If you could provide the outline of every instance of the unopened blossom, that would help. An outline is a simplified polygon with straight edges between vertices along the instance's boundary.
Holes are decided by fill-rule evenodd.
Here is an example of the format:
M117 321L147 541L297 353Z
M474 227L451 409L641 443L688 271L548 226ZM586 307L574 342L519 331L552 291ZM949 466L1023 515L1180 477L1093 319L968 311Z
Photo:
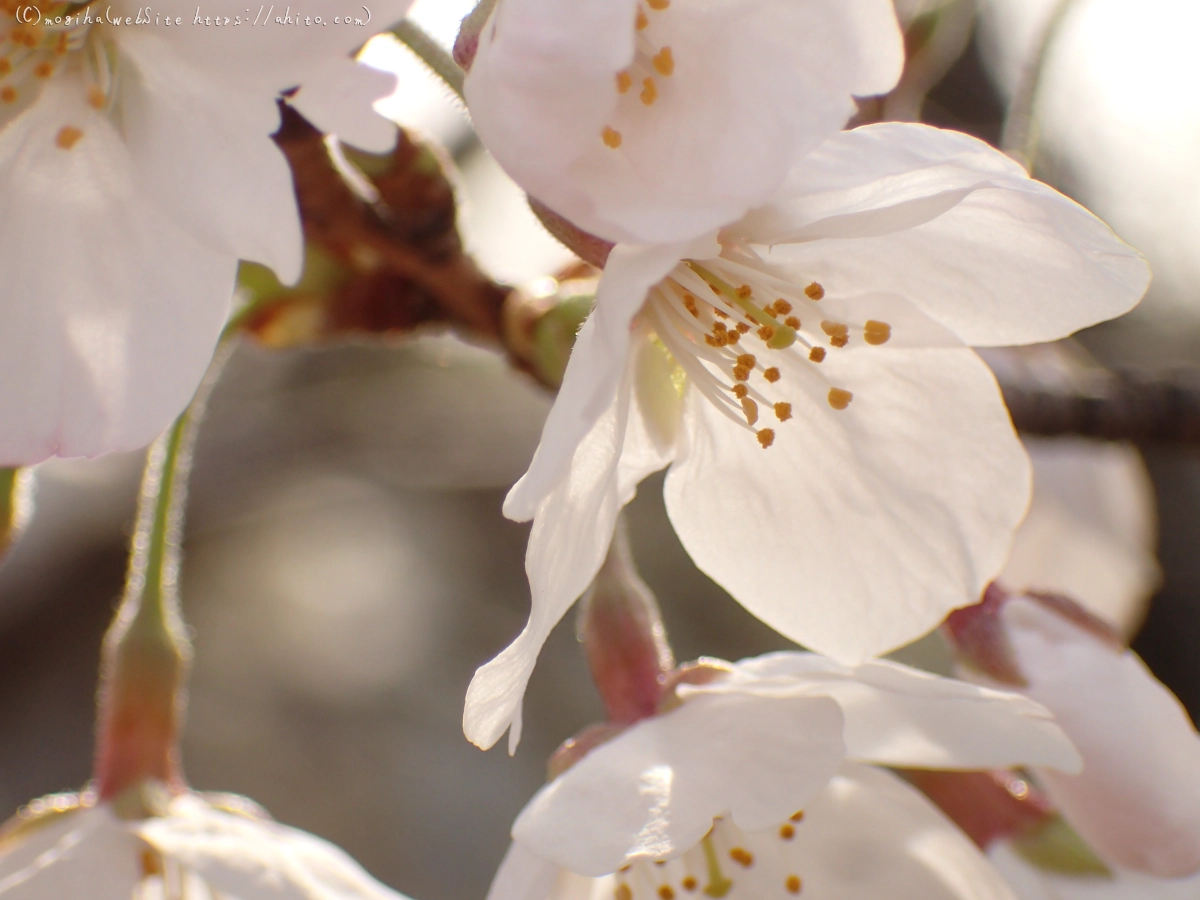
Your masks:
M670 464L664 491L671 523L695 563L759 618L794 641L850 663L906 644L976 597L1002 567L1029 498L1029 467L992 374L969 346L1048 341L1130 309L1147 287L1146 263L1093 216L976 139L919 125L883 124L841 133L792 170L785 196L714 235L677 245L617 246L610 253L591 316L583 326L530 468L505 499L506 516L534 520L526 562L533 597L530 622L510 647L478 671L468 693L464 724L469 739L488 747L514 722L510 745L517 741L522 693L544 638L592 579L606 553L616 516L645 476Z
M392 76L356 65L349 54L370 35L355 25L211 24L248 16L242 5L226 0L197 7L174 0L147 9L135 3L29 5L7 0L0 4L0 410L0 465L31 463L53 456L86 456L148 444L187 403L205 371L229 311L239 257L268 264L286 282L299 277L302 258L300 227L289 167L273 141L281 92L320 127L368 149L387 149L395 128L374 114L370 102L391 90ZM372 9L383 23L403 15L409 0L388 0Z
M160 816L123 820L112 803L92 804L89 798L63 795L37 801L0 838L0 896L7 900L62 900L85 897L95 900L182 900L186 898L244 900L406 900L403 896L378 882L338 848L310 834L278 824L265 816L255 805L239 797L186 793L164 801Z
M993 588L982 605L957 612L948 620L947 631L957 646L969 677L1018 691L1048 708L1084 758L1083 772L1069 774L1033 768L1038 780L1072 827L1107 865L1168 880L1200 874L1200 737L1182 704L1106 626L1063 598L1009 595Z
M775 195L795 160L841 128L856 111L853 97L886 93L900 76L903 60L901 35L890 0L732 0L497 0L484 24L469 18L459 43L473 48L464 90L474 126L486 147L523 189L580 228L608 239L646 242L689 238L729 222Z
M544 900L588 897L592 900L682 900L690 896L753 900L792 898L1009 898L1003 884L971 842L923 797L894 776L869 764L969 769L1022 760L1075 769L1078 757L1043 709L1012 694L987 691L880 660L849 668L812 653L777 653L732 665L705 659L700 667L717 678L700 685L680 684L659 714L645 719L589 751L543 788L522 811L512 829L514 842L493 883L487 900Z

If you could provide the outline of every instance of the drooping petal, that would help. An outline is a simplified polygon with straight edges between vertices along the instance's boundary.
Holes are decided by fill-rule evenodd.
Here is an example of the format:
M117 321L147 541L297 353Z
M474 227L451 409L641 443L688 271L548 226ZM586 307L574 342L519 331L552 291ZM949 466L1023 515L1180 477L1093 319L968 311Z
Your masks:
M776 426L773 444L764 451L750 434L697 395L689 396L679 454L666 479L665 498L674 528L695 562L756 616L789 638L850 664L904 645L933 628L951 609L971 603L1000 569L1029 496L1029 462L1014 433L992 374L973 352L956 346L903 347L904 330L922 331L922 316L912 312L891 322L896 343L870 347L860 340L843 350L833 349L819 366L783 353L779 358L782 381L763 387L789 403L791 420ZM831 388L844 393L832 395L844 408L831 407Z
M532 518L545 497L561 483L579 445L610 406L625 367L629 349L631 321L641 307L648 290L663 278L682 257L709 253L716 242L710 237L686 244L642 247L616 246L611 253L598 289L594 309L578 333L556 401L547 419L540 443L528 470L505 499L504 514L520 522Z
M1200 872L1200 738L1182 706L1131 651L1117 652L1070 622L1035 603L1015 597L1001 612L1020 669L1030 685L1022 691L1049 708L1082 753L1086 766L1078 776L1040 770L1038 776L1071 824L1107 862L1164 878L1176 878Z
M178 861L201 876L217 892L243 900L405 900L404 896L375 880L341 849L308 833L273 822L217 811L195 797L185 796L173 801L168 816L144 820L135 827L137 833L166 857Z
M831 778L843 757L842 720L837 704L827 698L716 696L693 697L674 711L644 721L594 750L544 788L529 803L513 825L513 837L536 854L581 874L597 876L615 871L630 860L680 856L701 841L717 816L730 816L739 829L755 832L775 827L811 800Z
M884 660L874 660L852 668L817 654L781 652L740 661L729 678L699 687L680 686L679 693L748 693L760 696L828 696L837 701L845 717L847 758L890 766L945 769L985 769L1034 764L1078 772L1081 763L1078 754L1045 708L1019 695L986 689Z
M1026 437L1024 441L1033 463L1034 487L1030 510L1017 533L1010 556L1000 580L1012 588L1037 590L1068 595L1130 637L1142 622L1150 595L1162 579L1155 557L1157 536L1153 489L1140 455L1133 446L1081 439L1041 439Z
M804 819L796 828L795 849L790 851L802 886L800 895L832 900L859 900L878 897L893 900L1015 900L1005 882L964 834L917 791L886 771L846 762L824 791L804 811Z
M612 403L573 450L566 477L537 506L525 561L532 595L530 621L510 646L477 671L468 689L464 714L464 731L469 740L486 749L494 744L510 725L509 748L513 752L520 738L522 697L545 638L579 596L586 590L606 556L620 509L633 498L638 484L646 475L667 465L673 449L656 439L654 424L641 407L636 388L640 360L636 355L625 360L625 372ZM556 409L565 401L560 392Z
M836 137L793 170L788 201L755 213L733 230L747 239L771 245L802 241L776 250L771 257L820 282L831 296L882 291L900 293L971 346L992 346L1050 341L1128 311L1143 295L1150 279L1146 262L1095 216L1047 186L1032 180L997 151L975 139L921 125L892 123L858 129Z
M855 110L850 96L886 92L898 78L903 57L899 31L890 2L821 0L802 4L765 4L731 0L715 4L654 4L634 41L635 3L578 2L565 5L536 0L503 0L484 29L465 89L477 132L502 165L527 191L585 230L615 241L645 242L681 240L726 224L771 196L795 159L842 126ZM635 46L646 59L629 69L636 80L619 91L616 76L635 62ZM658 60L665 47L670 63Z
M63 74L47 82L41 101L0 132L0 268L5 277L0 303L3 374L0 378L0 465L36 463L50 456L93 456L107 451L133 449L151 442L188 403L210 360L232 299L236 256L205 249L142 197L137 172L113 127L86 103L83 80Z
M193 236L216 251L271 266L285 284L300 276L303 248L290 168L282 154L269 137L280 125L275 93L256 84L247 90L216 69L215 60L205 60L205 66L178 52L175 43L151 32L129 30L121 35L121 49L136 69L121 84L120 127L138 173L139 189Z
M0 844L0 896L6 900L44 900L48 898L88 897L97 900L130 900L141 874L139 856L143 846L106 807L101 806L60 815L57 820L35 827L27 837L12 837Z

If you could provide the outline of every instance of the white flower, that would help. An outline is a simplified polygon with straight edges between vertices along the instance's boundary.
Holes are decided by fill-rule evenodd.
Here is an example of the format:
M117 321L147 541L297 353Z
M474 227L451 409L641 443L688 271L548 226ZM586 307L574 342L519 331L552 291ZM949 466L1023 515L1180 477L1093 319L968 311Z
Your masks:
M973 845L925 799L894 776L861 763L942 768L973 768L1035 760L1073 770L1078 756L1040 707L1009 694L987 691L880 660L851 669L810 653L779 653L740 662L726 678L702 686L678 687L683 703L671 711L646 719L586 754L533 797L513 826L514 843L497 875L487 900L542 900L571 897L604 900L678 900L703 894L735 900L785 900L797 894L821 898L937 898L1005 898L1010 895Z
M107 5L57 3L45 8L37 25L37 7L6 0L0 6L0 310L0 465L35 463L51 455L78 456L139 447L153 439L187 403L203 374L229 310L238 258L264 262L286 282L298 278L302 257L300 227L289 167L269 136L279 125L279 92L300 87L291 102L319 125L369 149L387 149L395 130L371 111L370 101L388 92L393 77L355 65L348 55L366 36L365 28L196 24L196 7L177 0L152 7L150 24L135 22L147 9L123 0ZM204 17L247 17L245 5L226 0L203 6ZM409 0L390 0L372 9L381 18L401 16Z
M55 813L54 800L68 810L71 802L53 798L42 802L44 821L30 822L0 841L0 896L7 900L62 900L84 896L96 900L220 900L407 900L402 895L377 882L340 849L307 833L274 823L241 798L216 796L213 803L194 793L172 798L162 817L127 821L118 817L107 803Z
M664 494L673 526L695 563L770 627L815 650L851 663L905 644L935 626L949 610L972 601L1001 569L1028 500L1028 464L990 371L968 346L1046 341L1130 309L1149 279L1145 263L1096 219L978 140L924 126L885 124L839 134L792 171L785 199L691 245L614 248L529 470L505 500L508 517L534 520L527 558L533 601L530 623L513 644L478 672L469 690L464 725L469 739L489 747L511 722L516 745L523 690L545 637L594 576L607 549L616 515L644 476L671 463Z
M654 241L687 239L733 220L774 195L794 161L841 127L856 112L852 96L885 93L898 80L904 59L901 37L890 0L728 0L499 0L481 33L464 89L474 125L488 150L525 190L582 229L612 240Z
M1181 703L1152 674L1134 653L1100 637L1094 631L1056 611L1053 602L1014 597L998 606L998 625L1014 670L1027 684L1015 689L1048 708L1082 754L1085 766L1080 774L1034 770L1040 782L1069 823L1107 864L1163 878L1178 878L1200 873L1200 738Z

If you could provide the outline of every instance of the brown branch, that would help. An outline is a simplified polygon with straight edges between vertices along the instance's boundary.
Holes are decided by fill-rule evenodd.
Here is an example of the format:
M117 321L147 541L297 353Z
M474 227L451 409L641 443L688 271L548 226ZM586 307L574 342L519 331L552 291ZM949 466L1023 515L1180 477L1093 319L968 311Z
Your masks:
M1000 382L1015 425L1019 431L1030 434L1052 436L1074 435L1112 440L1126 440L1144 443L1200 444L1200 371L1189 368L1179 368L1153 374L1134 369L1119 369L1090 374L1081 390L1071 391L1043 387L1030 383Z
M500 340L502 331L501 308L508 289L484 275L464 251L457 232L454 194L433 151L416 143L401 130L395 150L387 157L351 156L351 162L362 163L364 179L377 197L364 197L343 178L330 156L322 134L287 104L281 104L282 125L274 137L291 166L306 239L342 265L351 276L320 304L324 318L321 333L404 331L429 322L452 322L475 335ZM273 315L268 306L262 316Z

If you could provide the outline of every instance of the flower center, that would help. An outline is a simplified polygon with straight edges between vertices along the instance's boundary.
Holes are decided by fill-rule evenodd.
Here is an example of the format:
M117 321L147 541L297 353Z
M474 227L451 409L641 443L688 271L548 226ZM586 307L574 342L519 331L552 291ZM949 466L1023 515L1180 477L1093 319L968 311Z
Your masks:
M764 449L773 445L776 435L773 427L756 428L761 417L772 414L780 424L792 419L792 404L783 398L785 371L800 376L799 366L808 367L828 384L819 364L831 353L848 347L856 330L866 344L881 345L891 338L891 325L874 319L853 325L825 317L817 306L826 294L822 285L814 281L802 288L779 279L754 266L722 257L714 260L684 262L650 292L645 314L651 325L692 382L714 404L736 422L753 430ZM825 401L835 410L846 410L854 397L850 391L829 384Z
M635 24L635 56L630 66L616 75L614 88L623 99L628 94L632 103L632 93L636 87L637 102L647 107L653 106L659 97L659 79L671 77L675 68L675 60L671 46L657 44L649 35L653 15L668 9L671 0L645 0L638 3ZM607 125L602 132L601 137L605 145L615 150L623 144L623 134L611 125Z
M56 3L44 12L17 0L0 0L0 127L36 100L44 83L57 74L77 66L83 72L87 102L93 109L105 111L111 108L116 85L115 47L99 37L101 31L92 27L103 19L91 9L93 0L83 3ZM56 145L67 151L84 135L80 128L67 124L56 135Z
M803 883L795 864L794 843L805 816L799 811L772 833L747 835L726 818L716 818L710 831L701 842L680 857L670 860L637 859L613 875L612 900L682 900L689 895L702 895L720 900L766 900L772 897L789 899L802 893Z

